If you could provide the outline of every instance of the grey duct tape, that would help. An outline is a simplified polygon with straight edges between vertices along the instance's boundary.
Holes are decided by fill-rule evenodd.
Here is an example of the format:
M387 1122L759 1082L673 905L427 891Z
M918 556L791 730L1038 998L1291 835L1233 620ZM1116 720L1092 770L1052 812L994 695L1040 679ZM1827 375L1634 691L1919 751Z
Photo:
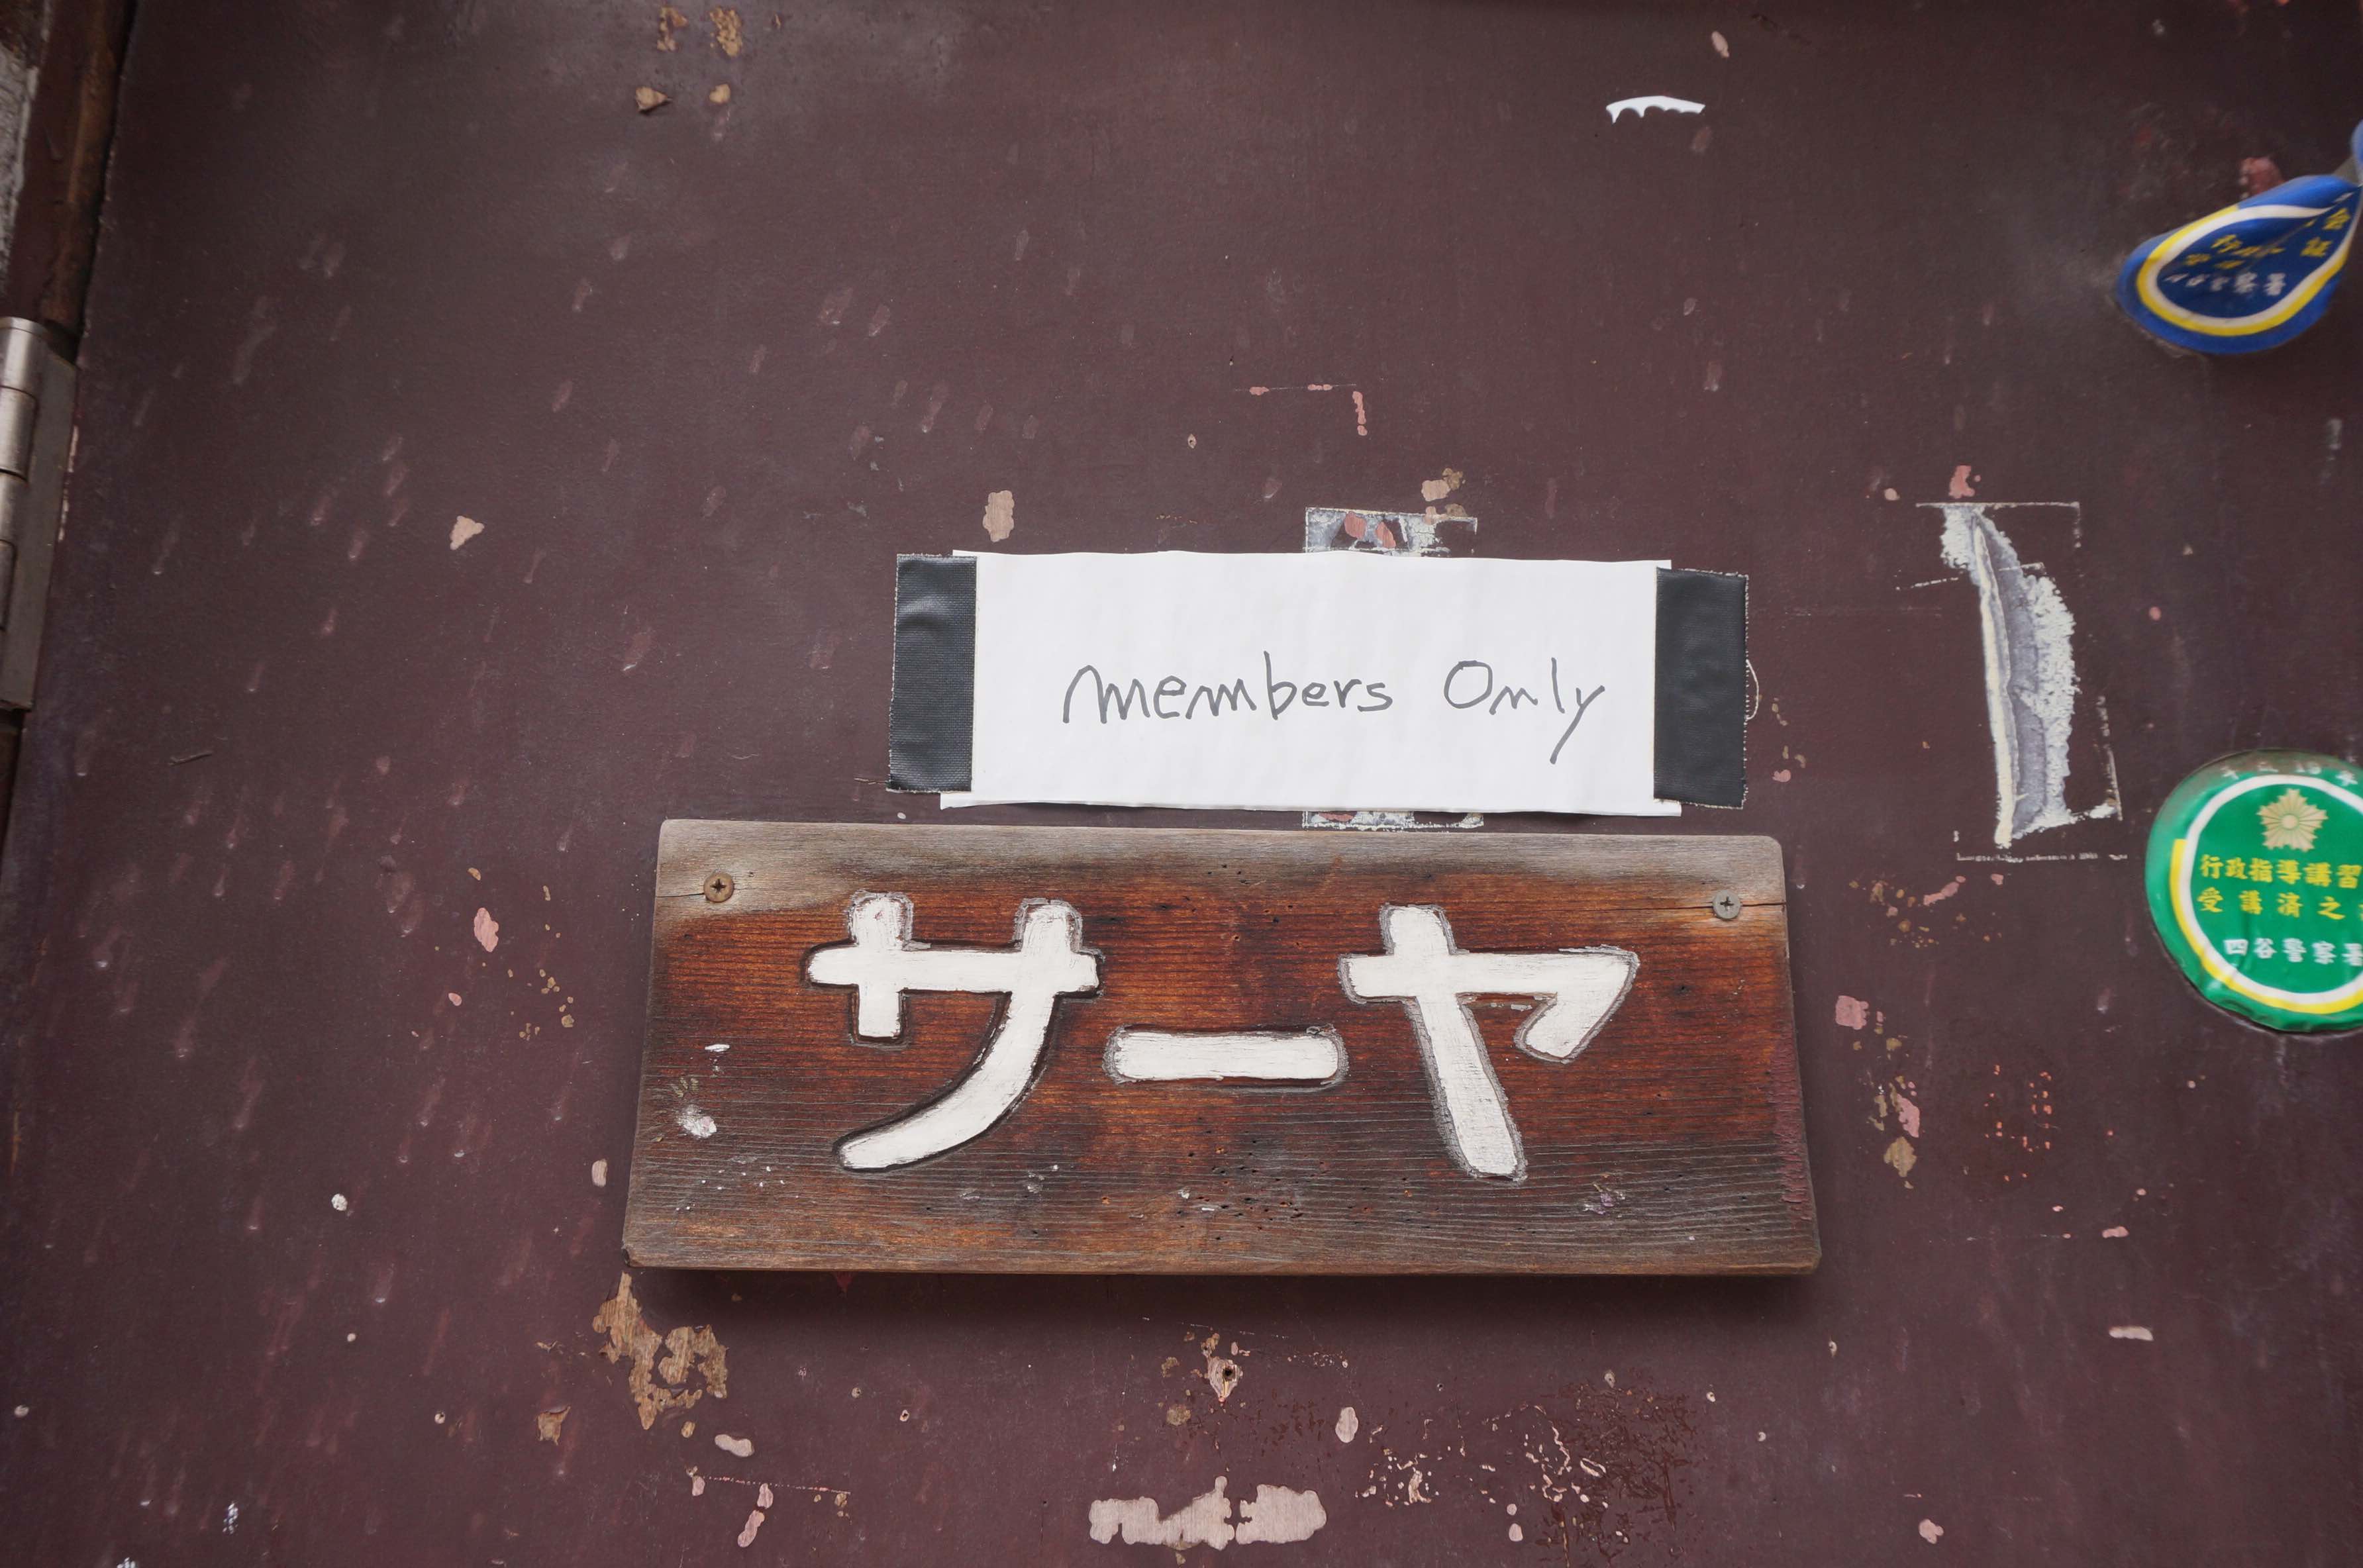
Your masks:
M1678 569L1659 571L1657 617L1655 788L1659 798L1703 805L1739 807L1745 800L1746 577ZM976 575L973 558L908 556L898 558L893 686L889 724L889 788L915 793L966 790L971 787Z

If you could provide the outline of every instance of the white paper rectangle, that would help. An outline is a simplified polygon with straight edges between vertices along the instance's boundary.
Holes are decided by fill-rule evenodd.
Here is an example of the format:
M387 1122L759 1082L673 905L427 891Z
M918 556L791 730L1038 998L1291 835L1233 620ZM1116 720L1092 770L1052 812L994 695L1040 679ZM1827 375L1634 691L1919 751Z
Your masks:
M1468 560L1337 554L1243 556L1172 553L978 556L971 790L941 797L944 806L1017 801L1297 810L1411 810L1673 815L1680 808L1653 795L1657 562Z

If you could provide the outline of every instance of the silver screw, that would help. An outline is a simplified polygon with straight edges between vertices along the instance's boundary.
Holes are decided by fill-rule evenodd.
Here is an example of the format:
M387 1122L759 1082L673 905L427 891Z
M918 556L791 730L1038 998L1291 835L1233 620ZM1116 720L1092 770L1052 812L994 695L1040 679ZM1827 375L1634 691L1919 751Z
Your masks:
M1715 893L1711 901L1712 911L1717 918L1727 922L1736 920L1741 913L1742 904L1737 895L1727 890Z

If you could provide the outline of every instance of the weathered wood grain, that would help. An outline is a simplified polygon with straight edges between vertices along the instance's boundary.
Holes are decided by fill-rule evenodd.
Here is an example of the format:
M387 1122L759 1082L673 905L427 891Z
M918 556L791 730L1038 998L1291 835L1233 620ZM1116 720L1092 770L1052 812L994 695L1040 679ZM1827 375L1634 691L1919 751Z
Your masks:
M632 1258L651 1265L1019 1272L1797 1272L1814 1267L1819 1247L1803 1140L1780 849L1766 838L1049 829L671 822L664 827L657 878L650 1010L626 1239ZM851 991L804 977L811 952L847 940L847 905L859 892L906 894L921 943L1006 947L1022 900L1065 900L1101 958L1098 991L1057 1002L1043 1068L1018 1106L985 1135L915 1166L854 1174L838 1165L837 1142L932 1099L971 1066L994 1023L995 997L908 994L897 1041L856 1042ZM1632 992L1581 1055L1555 1064L1512 1048L1527 998L1472 999L1490 1058L1525 1148L1526 1174L1516 1184L1469 1176L1448 1154L1406 1007L1350 999L1338 979L1342 955L1381 952L1380 911L1388 903L1441 906L1461 950L1516 953L1614 944L1641 957ZM1115 1083L1102 1063L1107 1037L1120 1026L1166 1030L1339 1031L1349 1063L1331 1088ZM1709 907L1725 891L1742 904L1732 921ZM723 902L705 891L716 871L730 879Z

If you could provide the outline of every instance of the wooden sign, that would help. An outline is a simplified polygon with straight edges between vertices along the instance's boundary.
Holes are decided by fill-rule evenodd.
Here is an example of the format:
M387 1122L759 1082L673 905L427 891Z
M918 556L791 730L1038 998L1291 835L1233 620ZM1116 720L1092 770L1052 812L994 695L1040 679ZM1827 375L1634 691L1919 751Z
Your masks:
M654 1266L1177 1273L1775 1273L1811 1270L1820 1252L1803 1143L1779 845L1765 837L1426 834L669 822L658 862L650 1013L625 1242L635 1262Z

